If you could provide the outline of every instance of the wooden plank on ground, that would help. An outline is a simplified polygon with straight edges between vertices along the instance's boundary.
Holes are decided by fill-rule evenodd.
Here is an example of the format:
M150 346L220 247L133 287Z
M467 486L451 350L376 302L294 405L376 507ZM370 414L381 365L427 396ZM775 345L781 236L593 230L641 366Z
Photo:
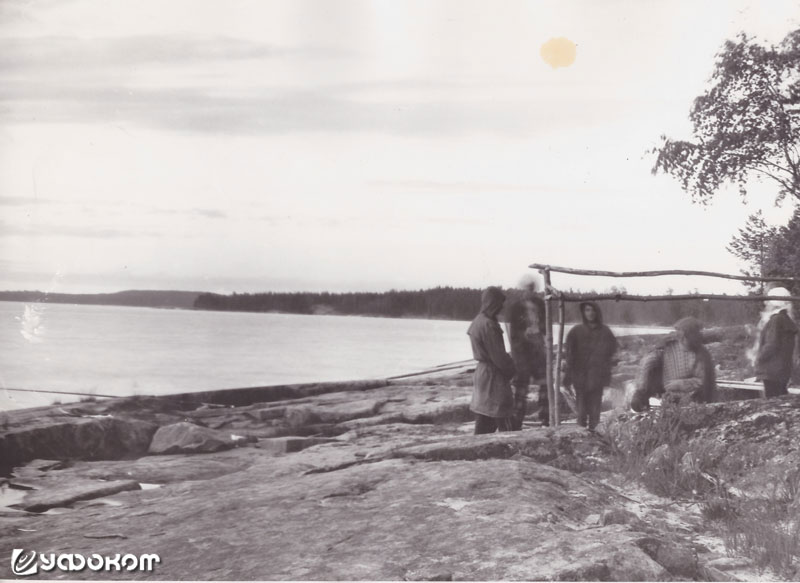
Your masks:
M763 384L759 382L727 380L717 380L717 385L719 389L746 390L763 392ZM790 387L788 390L789 394L797 395L800 394L800 388Z

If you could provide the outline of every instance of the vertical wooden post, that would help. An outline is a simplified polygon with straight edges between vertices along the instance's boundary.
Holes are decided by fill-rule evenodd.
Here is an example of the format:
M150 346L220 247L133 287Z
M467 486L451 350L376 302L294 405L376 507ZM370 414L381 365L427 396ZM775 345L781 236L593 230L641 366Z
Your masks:
M552 322L553 318L549 296L550 280L550 271L548 267L545 267L542 272L543 273L545 289L545 340L546 362L546 374L547 388L549 407L549 419L551 427L555 427L556 421L554 405L556 401L556 396L554 391L553 376L553 347Z
M558 426L560 421L560 404L561 370L563 344L564 340L565 314L565 301L561 297L559 303L559 333L555 373L555 388L554 392L556 398L554 407L556 420L555 426Z

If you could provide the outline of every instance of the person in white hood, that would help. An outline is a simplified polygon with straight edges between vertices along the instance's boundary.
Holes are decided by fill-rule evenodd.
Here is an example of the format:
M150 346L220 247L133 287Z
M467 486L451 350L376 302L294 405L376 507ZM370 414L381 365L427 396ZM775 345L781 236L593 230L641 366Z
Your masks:
M788 394L788 384L792 375L798 327L790 316L791 310L791 303L783 298L791 295L787 289L778 286L768 292L768 296L776 298L766 301L766 308L772 314L759 335L759 347L755 365L756 379L763 381L766 398Z

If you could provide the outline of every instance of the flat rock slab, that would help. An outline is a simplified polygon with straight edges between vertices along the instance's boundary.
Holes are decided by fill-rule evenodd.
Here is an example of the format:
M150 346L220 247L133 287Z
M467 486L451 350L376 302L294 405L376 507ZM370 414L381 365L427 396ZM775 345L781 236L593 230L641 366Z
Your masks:
M326 443L334 443L338 441L332 439L324 438L302 437L295 437L289 436L287 437L267 438L259 441L258 445L259 449L277 454L294 453L313 446Z
M54 469L58 469L65 466L65 462L58 460L36 459L25 464L25 471L43 472ZM14 474L19 475L18 470Z
M49 481L56 479L101 480L109 481L120 480L133 480L140 483L157 484L165 484L193 480L207 480L230 475L244 470L251 465L254 457L263 455L255 448L237 448L237 449L203 455L201 464L196 457L181 454L171 455L146 456L133 460L81 461L72 463L69 467L51 470L28 478L26 483L38 489L46 488ZM25 473L26 467L13 469L15 474ZM13 482L18 482L14 477Z
M379 411L385 402L380 400L355 400L339 404L310 406L310 405L286 408L285 413L286 420L290 426L294 427L316 423L339 423L353 419L373 416Z
M169 483L158 489L134 491L116 498L123 506L94 506L53 516L40 516L34 532L18 532L12 540L0 540L0 557L14 548L50 549L56 544L72 553L114 555L123 540L125 553L158 553L162 559L155 573L136 577L157 579L318 580L388 580L421 579L484 580L588 579L669 580L677 574L661 563L673 531L656 526L644 516L641 523L600 525L598 518L606 510L627 505L628 500L580 475L502 449L523 450L541 442L557 445L556 456L568 455L565 441L575 441L576 449L585 436L577 432L532 430L513 435L451 437L434 433L436 426L405 426L411 431L403 441L402 424L384 428L380 434L324 443L287 456L256 448L243 448L202 456L153 456L150 461L192 460L200 472L206 460L217 460L221 470L227 456L248 461L248 467L209 479ZM422 455L394 457L392 448L412 438L439 441L421 448ZM54 473L87 472L94 468L123 468L125 462L89 462ZM84 538L84 532L100 532L97 525L113 525L113 538ZM460 441L463 449L456 459L423 453L449 450ZM124 578L124 573L85 573L85 578ZM469 447L480 449L480 456L463 453ZM8 566L0 563L0 577L8 575Z
M106 482L91 480L72 479L65 482L58 482L49 487L29 493L17 506L29 512L43 512L49 509L67 506L75 502L109 496L121 492L140 489L139 483L132 480Z
M570 427L565 426L557 431L552 430L532 429L518 432L448 437L421 445L394 448L393 455L397 457L408 457L425 460L445 461L450 460L473 460L497 458L501 459L521 457L573 471L583 471L601 468L609 461L609 446L602 437L589 433L584 429L576 426Z

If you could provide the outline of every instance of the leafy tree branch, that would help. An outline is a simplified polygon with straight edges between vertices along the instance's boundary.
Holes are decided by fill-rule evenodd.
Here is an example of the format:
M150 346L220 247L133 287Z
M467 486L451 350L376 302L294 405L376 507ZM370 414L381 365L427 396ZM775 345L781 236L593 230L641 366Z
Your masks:
M695 99L690 114L693 130L693 140L677 140L662 136L663 144L651 152L657 155L652 173L663 172L674 176L697 204L708 204L725 184L736 184L742 196L746 198L748 182L761 177L776 184L776 203L789 196L800 202L800 156L797 151L800 139L800 59L800 29L789 34L779 46L762 46L743 33L734 41L726 42L716 61L710 88Z

